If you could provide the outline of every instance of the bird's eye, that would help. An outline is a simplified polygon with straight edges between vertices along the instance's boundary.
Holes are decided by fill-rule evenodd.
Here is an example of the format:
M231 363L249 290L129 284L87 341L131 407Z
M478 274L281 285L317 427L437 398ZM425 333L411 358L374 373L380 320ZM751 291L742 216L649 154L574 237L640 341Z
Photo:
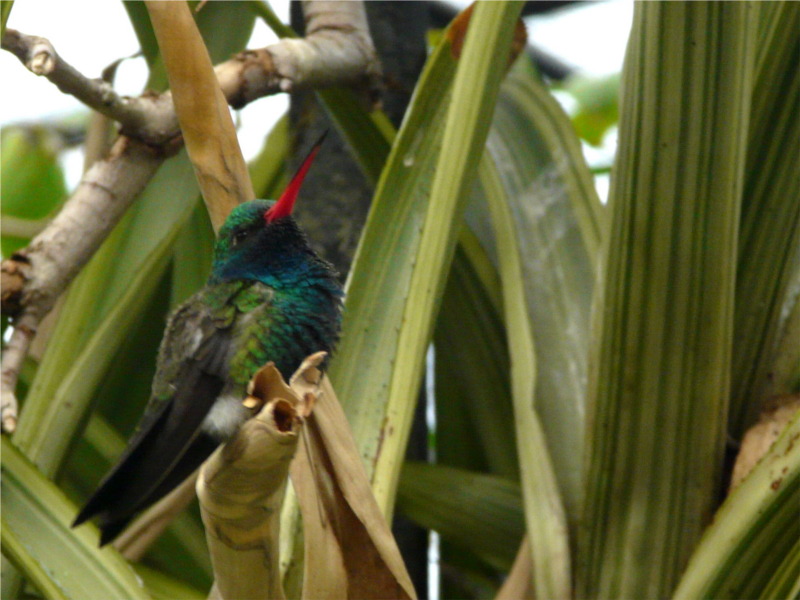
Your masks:
M232 242L234 247L235 246L239 245L245 241L249 235L250 231L248 230L240 230L234 234Z

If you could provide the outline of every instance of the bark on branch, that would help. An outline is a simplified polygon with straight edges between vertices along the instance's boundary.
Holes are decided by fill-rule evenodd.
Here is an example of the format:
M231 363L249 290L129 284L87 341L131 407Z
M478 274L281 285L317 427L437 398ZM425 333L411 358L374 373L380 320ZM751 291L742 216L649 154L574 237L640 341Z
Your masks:
M120 123L121 133L109 156L92 168L57 217L25 248L2 263L2 310L14 319L15 330L6 348L0 380L0 419L4 431L14 431L18 406L14 394L20 369L38 325L68 284L85 264L167 156L177 151L181 143L180 131L170 92L158 95L146 93L137 98L120 97L104 81L87 78L61 59L49 41L7 28L1 46L15 55L35 74L46 77L62 90ZM307 88L376 80L379 70L366 23L363 2L336 2L308 0L304 3L308 35L304 40L287 39L261 50L247 51L216 67L215 71L228 102L236 108L262 96L300 87Z
M306 38L285 38L274 44L259 50L242 52L233 59L217 67L217 75L224 93L233 107L240 107L257 98L282 91L287 92L303 89L317 89L338 85L365 85L368 90L377 89L380 76L380 67L370 34L362 2L348 2L321 0L304 0L303 5L306 27Z

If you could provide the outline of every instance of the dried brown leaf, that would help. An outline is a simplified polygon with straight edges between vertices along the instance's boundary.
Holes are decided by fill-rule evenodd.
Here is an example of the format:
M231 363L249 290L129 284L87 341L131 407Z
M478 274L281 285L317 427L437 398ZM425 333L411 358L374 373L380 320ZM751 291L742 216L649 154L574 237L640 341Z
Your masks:
M235 437L215 451L201 468L197 491L215 575L212 597L229 598L283 598L279 564L279 537L280 515L290 463L295 452L302 423L300 416L307 411L307 401L286 383L273 363L268 363L255 374L248 385L248 403L263 407L256 416L244 423ZM306 360L296 377L304 380L314 376L315 364ZM313 396L313 392L304 390L306 395Z
M374 497L347 421L328 379L324 378L314 412L307 421L305 431L309 441L310 457L305 447L301 447L291 469L292 480L296 490L303 517L306 554L303 597L316 600L327 598L368 598L406 599L417 598L395 541Z

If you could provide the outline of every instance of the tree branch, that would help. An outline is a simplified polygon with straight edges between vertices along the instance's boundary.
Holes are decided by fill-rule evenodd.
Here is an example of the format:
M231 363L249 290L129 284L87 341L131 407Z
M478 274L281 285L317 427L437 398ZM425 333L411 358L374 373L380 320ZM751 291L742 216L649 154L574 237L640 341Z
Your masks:
M166 157L178 150L182 139L170 92L158 95L147 93L137 98L120 98L107 83L87 78L60 58L48 40L7 29L1 46L15 54L32 72L46 77L61 89L121 124L121 134L107 159L99 162L90 170L60 213L29 245L2 263L2 310L13 318L16 327L5 353L0 379L0 416L4 431L13 431L16 421L16 399L14 394L20 368L39 323L65 288L93 254ZM367 26L362 2L335 2L308 0L304 4L309 34L305 40L285 39L262 50L244 52L217 67L215 71L228 102L237 108L262 96L300 87L319 87L338 84L349 84L364 79L373 81L379 71Z
M306 38L284 38L277 43L258 50L242 52L233 59L217 67L217 75L224 93L232 106L238 108L257 98L282 91L289 92L304 89L318 89L331 86L365 84L369 90L376 89L380 73L380 66L368 28L363 2L341 2L322 0L304 0L303 6L306 23Z

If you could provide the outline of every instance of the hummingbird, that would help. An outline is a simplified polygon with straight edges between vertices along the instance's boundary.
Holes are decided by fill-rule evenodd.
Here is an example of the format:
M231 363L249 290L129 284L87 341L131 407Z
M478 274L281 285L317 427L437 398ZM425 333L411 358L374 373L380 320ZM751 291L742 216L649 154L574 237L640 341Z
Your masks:
M316 143L278 200L254 200L238 205L228 216L215 242L211 274L205 286L176 309L170 317L160 347L150 401L123 454L76 517L73 527L98 516L101 547L114 539L136 514L160 499L196 470L219 445L232 438L240 426L255 413L243 405L247 384L258 369L271 360L287 382L306 356L321 350L331 353L338 339L344 293L333 268L316 254L291 214L303 180L325 137Z

